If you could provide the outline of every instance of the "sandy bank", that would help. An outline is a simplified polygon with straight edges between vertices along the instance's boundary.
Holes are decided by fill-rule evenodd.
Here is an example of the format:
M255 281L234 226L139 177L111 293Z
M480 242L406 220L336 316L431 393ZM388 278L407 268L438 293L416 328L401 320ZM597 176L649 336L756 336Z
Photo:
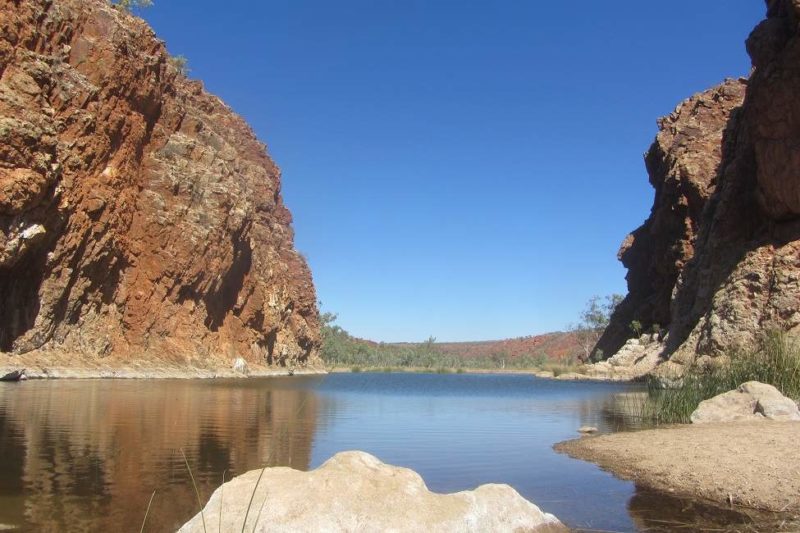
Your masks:
M621 376L594 374L583 374L575 372L565 372L557 375L552 371L539 369L511 368L504 369L478 368L436 368L414 367L362 367L354 364L352 367L345 366L339 367L334 367L327 369L328 373L419 373L442 374L488 374L511 375L530 375L538 378L565 381L610 382L632 382L636 380L627 376ZM359 368L355 372L352 368Z
M645 487L686 497L734 507L785 513L790 521L800 520L800 423L764 421L676 426L659 429L582 438L558 444L554 448L575 458L593 462L620 477L631 480Z
M322 367L278 368L250 364L246 373L236 371L230 367L220 365L195 365L191 363L183 364L170 361L125 361L110 358L92 361L70 360L66 358L54 358L42 359L0 355L0 376L16 370L25 369L25 375L30 379L174 379L252 378L328 374Z

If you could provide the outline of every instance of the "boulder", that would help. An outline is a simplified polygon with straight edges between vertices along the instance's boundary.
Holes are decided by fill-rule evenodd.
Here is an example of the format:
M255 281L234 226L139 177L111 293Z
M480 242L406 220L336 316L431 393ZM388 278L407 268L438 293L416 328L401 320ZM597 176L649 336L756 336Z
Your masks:
M244 375L249 375L249 367L246 360L240 357L235 359L232 365L233 371Z
M0 381L22 381L27 380L26 372L25 368L21 370L16 370L12 371L0 376Z
M272 531L387 531L466 532L567 531L555 516L543 512L535 505L527 501L508 485L488 484L474 490L450 494L437 494L429 491L421 477L412 470L385 464L367 453L352 451L339 453L315 470L303 473L283 466L251 471L229 481L215 491L203 511L181 527L180 533L203 532L203 519L216 530L222 506L222 531L240 531L246 519L246 530L259 532ZM251 497L253 504L247 513Z
M724 422L756 420L765 419L787 421L800 421L800 410L794 401L782 395L775 387L755 381L751 381L744 384L735 390L724 393L702 402L691 416L692 423Z

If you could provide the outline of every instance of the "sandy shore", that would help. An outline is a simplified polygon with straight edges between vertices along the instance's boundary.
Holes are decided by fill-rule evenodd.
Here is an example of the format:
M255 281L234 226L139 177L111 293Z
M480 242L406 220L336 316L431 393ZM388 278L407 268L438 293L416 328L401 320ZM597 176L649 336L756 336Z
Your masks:
M27 379L206 379L249 378L310 375L324 375L328 373L324 368L309 367L289 369L250 365L247 373L237 372L228 367L202 367L190 365L179 365L160 362L140 362L133 364L120 361L108 361L100 363L86 363L79 366L66 364L33 362L0 357L0 376L15 371L24 369Z
M475 368L447 368L403 367L362 367L355 365L358 369L355 373L380 373L384 372L399 373L424 373L461 374L491 374L514 375L531 375L538 378L564 381L613 382L629 382L636 381L629 377L597 374L592 375L573 372L567 372L556 375L553 371L543 370L535 368L528 369L522 368L495 369ZM329 368L328 373L353 373L353 367L342 366Z
M800 520L800 422L757 422L691 425L582 438L558 444L554 448L575 458L593 462L619 476L651 489L731 507L785 513L790 521Z
M214 370L195 368L81 368L59 367L45 367L39 368L26 369L25 375L30 379L210 379L249 378L312 375L324 375L328 373L323 370L295 370L291 372L287 369L254 369L245 374L224 369ZM17 369L9 367L8 369L0 368L0 376Z

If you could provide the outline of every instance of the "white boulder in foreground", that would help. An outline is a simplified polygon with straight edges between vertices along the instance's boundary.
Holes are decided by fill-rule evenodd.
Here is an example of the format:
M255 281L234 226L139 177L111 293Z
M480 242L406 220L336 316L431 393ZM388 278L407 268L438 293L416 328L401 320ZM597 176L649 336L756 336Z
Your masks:
M267 468L258 484L247 521L246 532L354 532L358 531L429 532L484 532L567 531L555 516L543 512L535 505L527 501L508 485L488 484L474 490L444 495L430 492L421 477L412 470L385 464L369 454L354 451L339 453L315 470L306 473L285 467ZM215 491L203 511L208 531L218 531L220 504L222 498L222 532L241 531L248 504L261 471L253 470L235 478ZM204 531L202 519L198 513L178 531L183 533Z
M735 390L730 391L701 402L691 416L692 423L726 422L765 419L785 421L800 421L800 410L794 401L782 395L775 387L755 381L751 381L743 384Z

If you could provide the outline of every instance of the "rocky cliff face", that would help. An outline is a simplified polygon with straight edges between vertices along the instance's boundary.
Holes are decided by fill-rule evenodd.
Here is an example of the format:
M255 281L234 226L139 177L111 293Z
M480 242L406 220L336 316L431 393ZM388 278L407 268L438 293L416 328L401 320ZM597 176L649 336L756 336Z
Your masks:
M308 266L293 248L291 217L280 197L280 172L244 121L197 82L186 80L145 22L100 0L0 0L0 302L0 351L24 361L63 355L65 362L92 361L108 357L116 360L205 366L228 365L234 357L275 365L301 364L314 359L319 342L317 302Z
M752 344L762 330L776 329L800 333L800 101L796 97L800 92L800 3L794 0L769 0L767 20L758 25L746 42L754 67L749 81L728 81L681 104L674 113L660 122L660 133L645 159L656 196L650 218L624 241L619 257L628 269L629 295L613 315L611 324L595 349L607 355L615 353L632 333L628 325L636 319L646 328L656 324L669 329L663 354L671 366L691 364L698 358L723 356L733 348Z

